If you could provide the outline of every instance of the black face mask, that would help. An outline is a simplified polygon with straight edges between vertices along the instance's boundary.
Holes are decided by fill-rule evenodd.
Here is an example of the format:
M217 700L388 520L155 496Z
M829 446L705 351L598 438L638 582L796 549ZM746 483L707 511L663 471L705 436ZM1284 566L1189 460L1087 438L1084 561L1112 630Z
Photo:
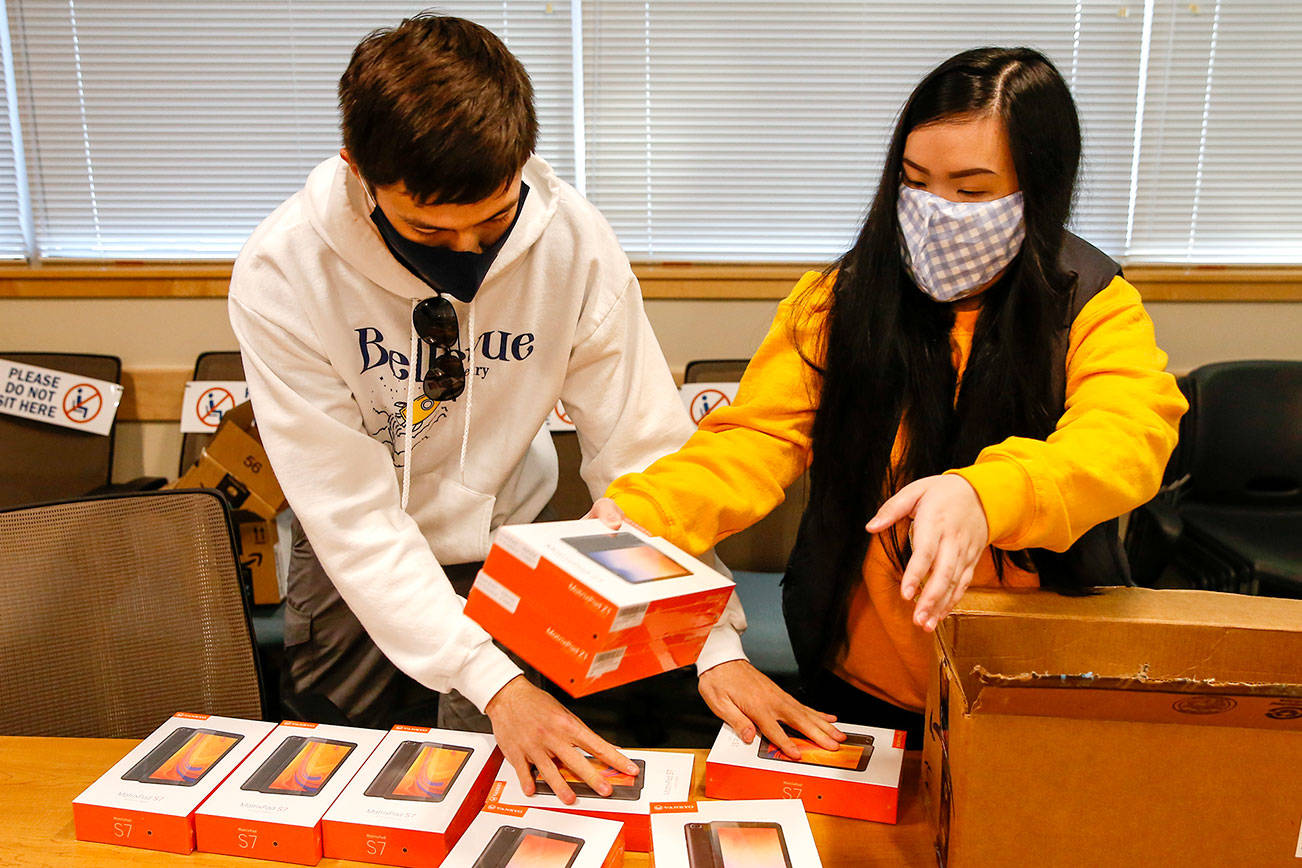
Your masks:
M477 253L454 251L446 248L427 245L402 237L389 221L377 204L369 215L389 250L406 269L437 292L446 293L464 303L470 302L517 222L530 188L522 180L519 201L515 215L507 229L497 241Z

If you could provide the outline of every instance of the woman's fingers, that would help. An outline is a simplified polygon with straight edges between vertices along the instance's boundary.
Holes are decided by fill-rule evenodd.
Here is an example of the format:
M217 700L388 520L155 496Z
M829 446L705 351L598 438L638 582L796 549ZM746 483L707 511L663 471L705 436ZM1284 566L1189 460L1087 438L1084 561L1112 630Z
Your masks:
M930 574L932 565L936 557L939 544L938 535L932 522L918 521L913 526L913 550L901 581L901 593L905 600L912 600Z
M916 605L913 620L916 625L929 630L934 628L937 612L952 590L956 579L956 568L959 557L957 544L951 539L943 539L922 593Z
M904 487L881 506L866 526L869 533L877 533L914 514L918 504L926 490L925 480L920 480Z

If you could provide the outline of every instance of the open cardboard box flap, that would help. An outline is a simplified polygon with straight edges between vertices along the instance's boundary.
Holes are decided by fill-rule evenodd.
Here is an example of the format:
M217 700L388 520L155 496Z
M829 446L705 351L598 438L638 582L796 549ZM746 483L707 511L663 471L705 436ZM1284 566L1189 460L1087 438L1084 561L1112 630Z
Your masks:
M194 465L167 487L176 489L199 488L213 488L221 491L234 511L251 513L264 520L272 520L287 505L285 496L276 478L264 449L256 426L251 403L246 401L225 413L216 432Z
M1201 722L1221 725L1302 728L1302 601L1191 591L1109 588L1091 597L1065 597L1047 591L971 590L938 629L941 650L958 679L967 713L1015 714L1153 722Z

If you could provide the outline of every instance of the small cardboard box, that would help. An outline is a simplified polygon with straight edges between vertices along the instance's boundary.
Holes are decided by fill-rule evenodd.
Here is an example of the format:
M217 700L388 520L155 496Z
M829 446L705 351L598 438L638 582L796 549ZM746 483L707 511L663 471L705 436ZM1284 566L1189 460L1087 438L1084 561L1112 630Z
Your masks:
M923 761L923 796L935 831L939 863L955 868L995 865L1297 865L1302 853L1302 792L1295 783L1302 764L1302 601L1189 591L1113 588L1093 597L1069 598L1046 592L970 591L935 633L939 662L930 680Z
M279 725L195 813L198 851L314 865L323 857L321 818L385 736L385 731L287 721Z
M655 868L710 868L757 865L791 868L821 868L821 862L802 803L794 799L707 802L655 805L651 821Z
M288 504L269 462L257 431L251 403L244 402L226 413L212 439L204 449L198 461L177 480L166 487L175 489L212 488L222 492L233 510L249 512L265 520L273 519Z
M628 527L613 532L597 519L503 527L469 595L465 613L544 674L576 696L695 662L709 630L716 624L733 591L733 582L667 542Z
M72 804L76 839L187 854L195 849L194 812L205 799L275 727L271 723L180 712L169 719L76 798Z
M249 572L252 584L253 603L257 605L278 604L281 599L277 572L276 549L278 534L275 520L256 518L239 521L237 525L241 552L240 562Z
M526 809L489 804L473 821L443 864L447 868L514 868L518 866L543 866L561 868L616 868L624 863L623 827L618 823L580 815L554 812L534 808Z
M503 759L492 735L397 725L384 739L323 818L324 856L394 866L439 865L481 808Z
M800 761L792 760L761 735L748 745L729 727L724 724L707 758L705 789L707 797L722 799L763 798L799 798L810 812L890 823L896 822L900 780L904 756L905 733L901 731L839 723L838 727L848 736L837 751L826 751L801 736L792 737L802 754Z
M501 767L489 797L490 803L521 808L532 807L581 814L623 823L627 850L639 852L650 852L650 823L651 805L663 802L685 803L690 796L694 759L693 754L677 752L624 750L623 754L640 767L636 777L623 774L599 761L588 758L613 787L612 796L602 797L566 769L562 774L577 794L575 804L567 805L551 792L550 786L536 776L535 783L539 788L533 797L524 795L514 769L508 765Z

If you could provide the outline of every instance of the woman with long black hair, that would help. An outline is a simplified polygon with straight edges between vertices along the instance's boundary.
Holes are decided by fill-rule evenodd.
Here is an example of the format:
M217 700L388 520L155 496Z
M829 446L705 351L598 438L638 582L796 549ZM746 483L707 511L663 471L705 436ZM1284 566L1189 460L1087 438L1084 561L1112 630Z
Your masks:
M681 450L613 484L593 512L614 525L625 517L695 553L754 523L781 502L785 488L809 467L812 495L784 581L784 612L802 675L804 706L740 659L718 665L701 676L701 692L715 711L748 741L757 728L791 753L795 749L778 724L783 721L825 745L838 737L820 708L844 720L905 728L918 738L934 628L970 586L1045 587L1073 593L1128 580L1115 519L1155 494L1185 407L1136 290L1121 277L1117 263L1066 230L1080 159L1080 127L1070 91L1053 64L1033 49L982 48L955 55L924 78L901 111L874 200L856 244L828 272L807 274L782 304L768 336L750 363L733 405L713 411Z

